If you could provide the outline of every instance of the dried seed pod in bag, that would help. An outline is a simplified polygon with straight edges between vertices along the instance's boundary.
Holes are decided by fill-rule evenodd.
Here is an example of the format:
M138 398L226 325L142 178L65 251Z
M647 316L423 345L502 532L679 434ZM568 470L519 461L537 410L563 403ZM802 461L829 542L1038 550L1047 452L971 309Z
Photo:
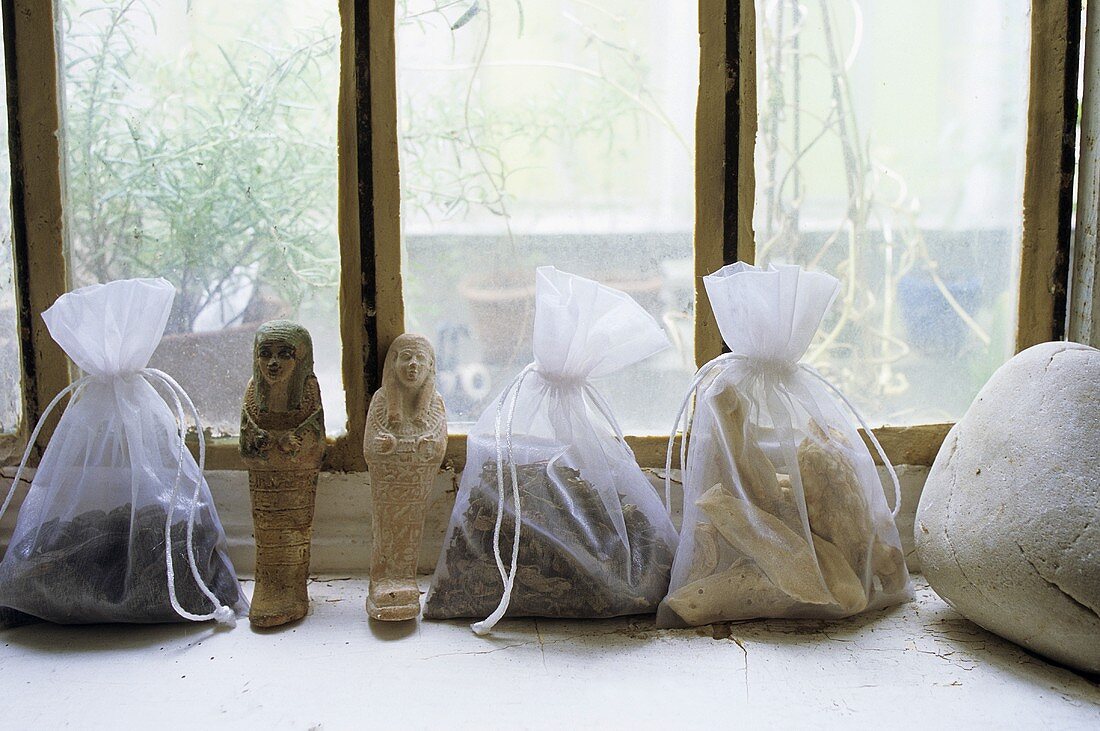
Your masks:
M786 265L761 269L738 262L703 279L722 334L731 351L702 367L685 399L677 425L694 396L694 411L681 448L684 490L684 525L668 595L658 610L658 626L671 627L764 617L836 618L905 601L912 593L894 518L901 494L896 475L883 454L895 487L895 512L889 509L873 462L841 404L851 406L840 392L801 360L840 285L834 277Z
M798 464L802 479L809 523L814 533L834 543L860 575L870 561L872 574L879 579L887 592L902 590L907 580L901 548L887 542L875 532L871 523L871 516L856 468L857 455L865 452L862 444L854 447L839 431L832 429L828 435L811 421L810 434L798 448ZM873 536L873 541L868 546L868 536Z
M663 505L631 453L606 402L593 385L593 379L608 376L669 346L658 323L626 294L550 267L537 269L533 361L483 414L468 439L467 464L425 607L425 618L490 617L474 629L486 633L502 616L593 618L652 612L666 592L676 540L675 531Z

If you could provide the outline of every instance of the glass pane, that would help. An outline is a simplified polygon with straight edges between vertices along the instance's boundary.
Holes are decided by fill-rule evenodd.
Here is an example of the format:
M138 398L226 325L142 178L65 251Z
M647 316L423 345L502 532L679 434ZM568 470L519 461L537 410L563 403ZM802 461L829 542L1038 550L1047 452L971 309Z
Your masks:
M22 416L21 371L19 336L12 250L11 193L11 172L8 131L8 117L6 113L0 114L0 433L12 433L17 430ZM0 52L0 98L7 99L5 61L4 54ZM0 18L0 32L2 32L2 18Z
M335 0L128 0L61 0L61 45L63 54L65 202L68 213L68 253L74 286L136 276L164 276L178 287L169 328L152 364L174 375L198 404L206 425L218 434L238 430L240 401L249 375L252 333L260 322L277 317L295 318L311 330L329 432L342 431L346 418L342 384L337 293L338 279L336 117L339 76L339 19Z
M764 0L758 2L759 124L755 221L758 263L791 262L827 270L842 279L842 290L808 357L844 390L874 424L897 424L948 421L960 417L992 371L1013 353L1028 79L1029 3L1025 0L975 0L971 2L883 0L877 2Z
M425 334L436 343L441 389L456 428L475 420L491 398L531 359L531 313L535 265L549 264L625 289L665 325L676 346L601 384L626 432L665 434L693 368L692 260L694 123L698 69L697 11L693 4L648 0L555 0L483 3L470 0L408 0L398 3L397 49L407 329Z

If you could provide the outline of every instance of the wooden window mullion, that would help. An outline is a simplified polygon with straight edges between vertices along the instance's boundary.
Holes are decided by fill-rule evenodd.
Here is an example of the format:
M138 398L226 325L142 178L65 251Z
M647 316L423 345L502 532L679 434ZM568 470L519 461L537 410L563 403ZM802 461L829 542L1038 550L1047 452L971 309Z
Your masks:
M327 465L332 469L365 470L361 447L369 397L380 386L385 350L404 327L401 269L400 206L396 105L395 4L361 0L340 0L342 24L340 109L339 116L341 290L340 304L344 381L348 414L348 434L331 450Z
M1076 134L1077 80L1080 37L1081 0L1050 1L1033 0L1031 4L1031 25L1029 93L1023 201L1023 223L1016 342L1016 351L1044 341L1061 339L1064 335L1068 278Z
M1078 177L1077 222L1074 243L1072 281L1070 290L1069 339L1100 348L1100 252L1098 248L1098 225L1100 221L1100 113L1100 2L1092 2L1087 9L1088 17L1085 22L1084 80L1082 107L1080 164Z
M24 425L33 426L50 400L71 382L65 354L50 336L41 315L67 288L67 272L63 249L63 220L59 128L60 111L54 3L46 0L2 0L8 93L9 135L12 169L12 228L14 268L23 371ZM60 415L56 412L44 427L38 441L41 449L47 443Z
M725 265L739 260L753 262L755 252L752 225L755 188L753 157L756 129L755 6L752 0L699 0L700 68L696 121L696 216L694 242L695 262L695 365L701 365L721 353L723 346L716 322L702 286L702 277Z
M369 102L371 83L369 63L370 41L370 22L367 0L339 0L341 21L340 82L338 121L339 198L340 290L339 306L342 343L342 370L348 419L347 432L325 456L328 469L361 470L365 468L360 448L365 422L365 404L369 390L378 379L376 358L377 334L373 314L374 302L373 249L373 171L371 163L370 114Z

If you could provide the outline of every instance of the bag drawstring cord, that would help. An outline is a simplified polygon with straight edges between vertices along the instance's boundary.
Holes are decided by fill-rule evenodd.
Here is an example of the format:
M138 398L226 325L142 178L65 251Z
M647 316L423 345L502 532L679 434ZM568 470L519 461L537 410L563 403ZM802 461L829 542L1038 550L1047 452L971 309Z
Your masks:
M61 400L68 394L72 393L74 401L79 398L79 394L85 384L91 380L91 376L83 376L73 382L54 397L43 412L30 436L21 461L5 500L0 508L0 519L4 515L10 504L24 472L28 461L42 429L45 425L47 418Z
M522 517L517 471L513 457L513 428L516 409L523 382L531 373L536 371L536 365L532 362L522 370L502 393L497 405L495 423L495 440L497 467L498 508L494 530L494 558L504 586L502 597L496 609L485 619L471 625L472 630L480 636L487 635L504 616L510 603L517 568ZM499 548L500 532L503 518L505 495L503 467L505 449L507 456L515 513L515 523L510 570L505 567ZM633 457L633 453L626 442L622 430L605 398L586 380L582 388L591 399L597 410L606 420L620 443ZM502 434L502 414L509 394L513 394L506 423Z
M664 482L665 488L664 501L667 514L671 517L672 513L671 488L671 478L672 458L676 435L683 421L683 429L680 448L680 459L681 473L686 475L687 457L687 449L691 422L694 409L690 408L692 400L702 383L718 365L734 359L744 359L745 356L729 353L725 353L715 358L700 368L694 377L681 403L671 430L666 451L666 456Z
M665 502L666 510L671 517L671 476L672 456L676 434L682 423L684 427L681 439L680 462L682 475L687 473L687 449L693 409L689 409L692 399L696 394L701 384L718 365L733 360L752 360L743 354L726 353L717 357L700 368L689 387L682 402L671 431L666 452L665 477ZM887 470L891 480L894 492L894 505L891 511L892 518L896 519L901 509L902 502L900 482L894 467L874 433L862 415L841 390L810 365L799 362L798 367L821 382L828 388L847 406L867 435Z
M598 411L604 418L613 431L614 435L631 456L634 457L633 451L627 443L622 428L615 417L611 408L605 397L590 383L586 381L584 385L584 392L588 395Z
M525 379L536 367L532 362L522 370L502 393L497 405L495 417L495 431L496 471L498 491L498 507L494 529L493 544L494 558L504 586L502 597L497 607L486 619L472 624L471 628L479 637L488 634L504 615L509 605L517 569L521 526L521 507L517 473L513 455L513 423L521 387ZM507 437L506 446L514 506L514 530L510 569L506 569L501 556L499 544L504 511L505 493L503 470L504 455L502 449L502 413L509 394L513 395L507 419Z
M199 415L193 402L183 389L171 376L157 369L147 368L139 372L143 375L156 380L165 386L172 398L179 425L179 447L176 473L166 518L165 531L165 550L168 593L173 608L179 616L190 621L206 621L212 619L233 628L236 624L236 614L230 607L222 604L203 579L199 571L194 553L194 524L205 465L205 440ZM198 475L192 495L189 509L185 543L186 553L191 574L197 586L215 608L212 612L200 615L185 610L179 602L175 587L175 573L172 555L171 527L177 499L182 480L187 425L181 398L186 405L195 423L199 446Z

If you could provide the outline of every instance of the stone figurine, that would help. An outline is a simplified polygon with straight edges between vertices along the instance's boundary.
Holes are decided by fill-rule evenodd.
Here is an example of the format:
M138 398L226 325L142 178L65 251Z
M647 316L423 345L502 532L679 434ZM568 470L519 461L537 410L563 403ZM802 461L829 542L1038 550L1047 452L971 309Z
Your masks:
M416 573L428 495L445 453L447 428L444 403L435 386L435 359L433 350L427 339L419 335L403 334L395 339L387 354L382 387L372 398L368 412L364 442L364 454L371 477L373 509L373 541L367 611L375 620L396 621L416 618L421 610Z
M319 384L313 370L313 348L308 330L288 320L272 320L260 326L255 335L253 350L253 375L248 384L241 413L240 454L247 465L256 545L256 583L249 618L253 627L275 627L305 617L309 604L307 589L316 485L325 445L325 429Z

